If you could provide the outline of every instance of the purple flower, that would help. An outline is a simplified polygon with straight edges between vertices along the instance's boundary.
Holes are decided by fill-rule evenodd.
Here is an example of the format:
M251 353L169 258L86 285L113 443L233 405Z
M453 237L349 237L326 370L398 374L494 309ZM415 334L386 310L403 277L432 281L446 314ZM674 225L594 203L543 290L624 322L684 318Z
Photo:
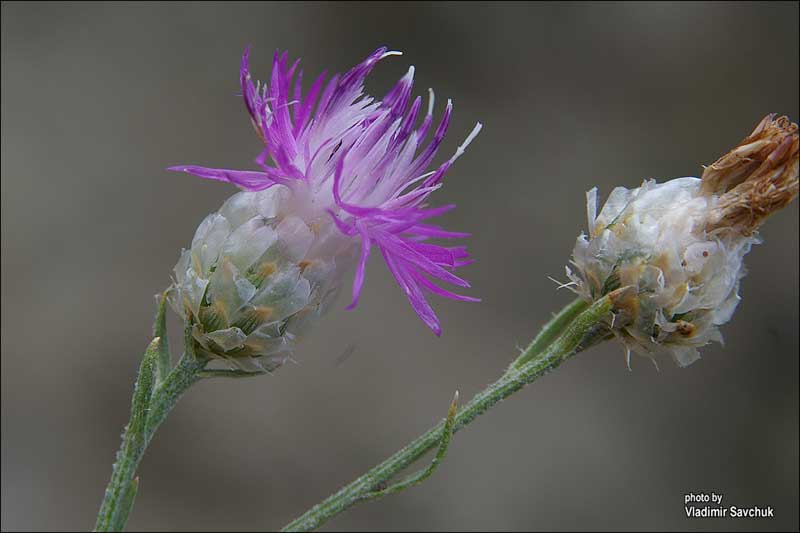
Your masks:
M378 61L388 56L401 54L381 47L344 75L336 74L326 81L325 73L318 76L304 96L302 89L302 71L298 69L299 60L288 65L287 53L275 53L270 81L253 83L248 66L249 48L243 55L240 73L242 94L254 128L264 144L264 149L256 159L259 171L218 169L194 166L176 166L169 169L186 172L205 178L232 183L247 191L259 191L278 184L289 188L294 214L309 219L326 212L342 234L361 246L353 284L351 309L357 305L364 281L366 263L373 247L377 248L417 314L438 336L441 332L439 321L425 297L427 292L462 301L479 301L475 298L453 293L435 284L433 279L461 287L470 287L469 283L454 274L454 270L471 262L464 246L447 247L427 242L431 238L462 238L469 234L448 231L427 221L456 206L429 207L426 202L430 194L441 187L444 175L482 128L479 122L464 142L448 160L428 171L448 128L453 105L449 100L443 115L434 131L433 118L434 96L430 90L427 111L419 121L423 102L419 96L411 100L414 66L406 73L380 102L363 93L364 80Z

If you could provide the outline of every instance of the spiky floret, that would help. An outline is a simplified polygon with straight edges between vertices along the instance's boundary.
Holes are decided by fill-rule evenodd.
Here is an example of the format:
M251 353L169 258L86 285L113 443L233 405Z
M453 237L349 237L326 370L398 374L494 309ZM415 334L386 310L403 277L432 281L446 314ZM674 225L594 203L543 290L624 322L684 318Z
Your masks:
M468 234L449 231L426 222L455 206L429 207L426 202L431 193L441 187L444 175L482 128L479 122L454 155L433 170L428 170L451 122L452 104L449 100L438 126L433 130L434 97L431 90L427 110L420 122L422 98L411 99L414 70L413 66L380 102L364 94L363 81L379 60L397 53L382 46L344 75L336 74L326 81L325 72L316 78L305 95L302 90L302 73L297 60L289 66L286 52L275 54L269 83L253 83L248 64L249 49L243 55L239 79L246 108L265 148L256 159L260 171L231 170L182 165L170 168L205 178L233 183L246 191L258 191L281 184L290 191L283 208L304 220L319 220L321 214L360 249L349 308L356 306L364 283L366 263L373 247L377 249L418 315L438 336L441 332L440 323L426 299L426 292L457 300L477 302L476 298L456 294L433 283L433 279L468 288L470 283L454 274L454 270L471 262L464 246L449 247L425 242L431 239L462 238Z

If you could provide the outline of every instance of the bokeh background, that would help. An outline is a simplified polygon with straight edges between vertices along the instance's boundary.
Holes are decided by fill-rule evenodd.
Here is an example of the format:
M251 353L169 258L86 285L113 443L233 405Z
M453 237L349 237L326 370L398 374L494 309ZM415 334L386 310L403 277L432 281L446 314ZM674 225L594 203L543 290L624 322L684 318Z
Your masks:
M445 333L437 340L415 316L375 253L361 304L355 312L335 311L311 335L292 364L271 378L204 382L190 390L159 432L140 469L141 491L129 524L131 530L274 530L391 453L442 417L456 388L465 399L496 378L541 323L571 298L546 276L562 277L575 237L585 226L584 191L597 185L604 196L615 186L695 174L737 142L769 111L798 117L798 2L777 4L414 4L78 4L2 3L2 530L85 530L91 528L129 410L132 381L150 333L155 293L167 285L172 267L200 221L235 191L232 187L164 171L176 162L236 167L249 166L259 147L236 92L240 53L252 43L254 71L266 76L275 47L302 58L307 72L346 69L382 43L406 53L381 63L368 82L367 91L380 95L413 63L417 68L417 94L435 86L440 103L453 97L456 112L442 157L451 152L479 119L486 127L433 199L460 205L444 223L475 234L468 242L478 262L464 270L483 304L435 301ZM556 529L629 530L798 529L798 206L797 201L763 228L764 243L749 256L741 309L724 330L726 346L707 346L700 361L684 370L662 360L660 372L642 358L628 372L620 345L610 344L591 350L497 407L456 436L447 459L430 481L405 493L352 509L327 525L325 530L507 530ZM690 520L684 516L683 495L693 491L722 492L725 504L774 506L772 521Z

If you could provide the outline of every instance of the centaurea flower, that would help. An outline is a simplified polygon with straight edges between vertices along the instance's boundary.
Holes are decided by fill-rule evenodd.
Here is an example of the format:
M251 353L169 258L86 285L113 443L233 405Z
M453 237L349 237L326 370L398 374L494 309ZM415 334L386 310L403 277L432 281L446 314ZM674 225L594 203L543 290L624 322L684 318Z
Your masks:
M434 96L431 90L424 117L420 96L411 101L414 67L379 101L364 94L362 83L379 60L397 54L382 46L344 75L333 75L327 82L323 72L304 95L298 61L289 65L286 53L275 52L269 83L253 83L248 64L249 49L244 52L239 75L244 104L264 148L256 160L259 170L233 170L181 165L169 169L234 184L245 191L229 199L252 207L235 225L224 214L203 224L220 226L209 248L199 228L192 246L176 267L177 292L181 295L173 304L202 330L195 337L213 353L223 348L206 336L211 331L226 344L225 357L247 348L245 340L250 335L235 324L244 318L263 317L248 324L273 339L282 337L299 313L317 314L328 294L334 294L342 271L355 264L350 310L357 305L364 284L366 264L372 249L376 247L417 314L436 335L442 333L439 320L426 299L425 292L463 301L478 301L473 297L456 294L432 282L436 280L467 288L470 283L454 274L454 270L471 262L464 246L451 247L428 243L429 239L462 238L468 234L448 231L427 221L448 211L455 206L428 207L429 194L441 187L444 175L482 128L479 122L453 155L432 170L428 171L451 121L452 104L449 100L437 128L433 127ZM251 305L258 283L280 275L294 283L290 296L296 304L287 316L275 317L271 305ZM222 278L221 270L227 272L225 286L236 289L226 303L214 301L214 276ZM237 226L246 223L235 243L226 253L222 241L231 238ZM276 242L296 252L285 258L275 251ZM203 321L203 314L226 318L213 324ZM288 223L293 231L279 235Z
M587 192L589 235L580 234L573 252L573 270L567 267L567 274L576 292L588 301L594 301L617 289L630 288L615 297L618 311L606 325L630 350L649 356L661 353L670 354L680 366L686 366L700 357L697 348L711 341L723 342L718 327L730 320L740 300L739 283L745 272L743 259L753 245L761 242L756 232L766 217L788 204L798 193L798 126L786 118L769 115L736 147L704 170L702 178L684 177L659 184L648 179L637 189L618 187L613 190L601 211L597 214L597 188Z
M159 297L153 339L142 360L132 402L131 415L97 519L96 531L122 531L139 487L135 472L153 435L183 393L199 379L222 377L249 377L271 372L284 364L293 352L295 338L329 307L349 266L356 266L350 309L357 304L364 283L366 263L373 247L378 247L387 265L423 322L439 336L441 324L423 294L428 292L463 301L477 301L472 297L455 294L433 283L433 279L468 288L469 284L452 272L470 262L464 246L446 247L426 240L466 237L427 222L455 206L428 207L427 198L440 187L445 173L482 128L478 123L453 156L428 172L448 128L453 107L449 100L437 128L433 127L434 98L431 90L426 113L417 127L423 101L418 97L411 102L413 66L380 102L363 94L363 81L379 60L399 53L380 48L344 75L335 75L325 83L325 75L320 75L304 95L298 61L289 66L286 53L275 53L270 83L253 84L248 67L248 50L244 53L240 73L242 94L253 125L265 148L256 159L259 171L214 169L194 166L171 167L200 177L233 183L242 189L202 222L175 267L173 285ZM184 354L173 367L166 337L165 305L167 301L184 320Z

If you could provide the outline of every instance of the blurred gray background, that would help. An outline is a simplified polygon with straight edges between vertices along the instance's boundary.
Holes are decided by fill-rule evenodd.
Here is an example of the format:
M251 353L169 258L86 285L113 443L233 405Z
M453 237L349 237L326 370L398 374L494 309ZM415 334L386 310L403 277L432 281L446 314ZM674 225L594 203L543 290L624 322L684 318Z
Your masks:
M292 364L273 376L248 381L206 381L191 389L158 433L140 469L141 491L129 524L131 530L275 530L441 419L456 388L465 399L495 379L551 313L571 299L546 276L562 277L575 237L585 226L584 191L598 185L604 198L615 185L637 186L642 179L694 175L739 141L768 111L798 117L798 2L778 4L170 4L2 4L2 530L85 530L91 528L129 410L132 379L149 338L155 293L167 285L172 267L201 219L234 192L233 187L164 171L172 163L248 168L260 147L237 94L240 52L251 43L253 70L265 78L275 47L302 58L307 73L346 69L382 43L406 53L379 64L366 89L380 95L413 63L417 68L417 95L434 86L440 102L453 97L456 112L442 157L450 153L479 119L486 126L433 201L460 205L443 223L474 234L468 243L478 262L464 270L482 304L434 301L445 331L439 340L418 321L376 253L370 263L365 293L356 312L334 311L314 330ZM684 370L662 360L660 372L640 357L628 372L621 347L613 343L591 350L492 410L456 436L447 459L431 480L406 493L354 508L327 525L326 530L733 529L798 529L798 205L797 201L763 228L765 243L750 254L740 310L724 331L727 347L707 346L701 361ZM723 492L726 504L774 506L773 521L689 520L683 512L683 494L692 491ZM356 352L338 367L335 359L352 344Z

